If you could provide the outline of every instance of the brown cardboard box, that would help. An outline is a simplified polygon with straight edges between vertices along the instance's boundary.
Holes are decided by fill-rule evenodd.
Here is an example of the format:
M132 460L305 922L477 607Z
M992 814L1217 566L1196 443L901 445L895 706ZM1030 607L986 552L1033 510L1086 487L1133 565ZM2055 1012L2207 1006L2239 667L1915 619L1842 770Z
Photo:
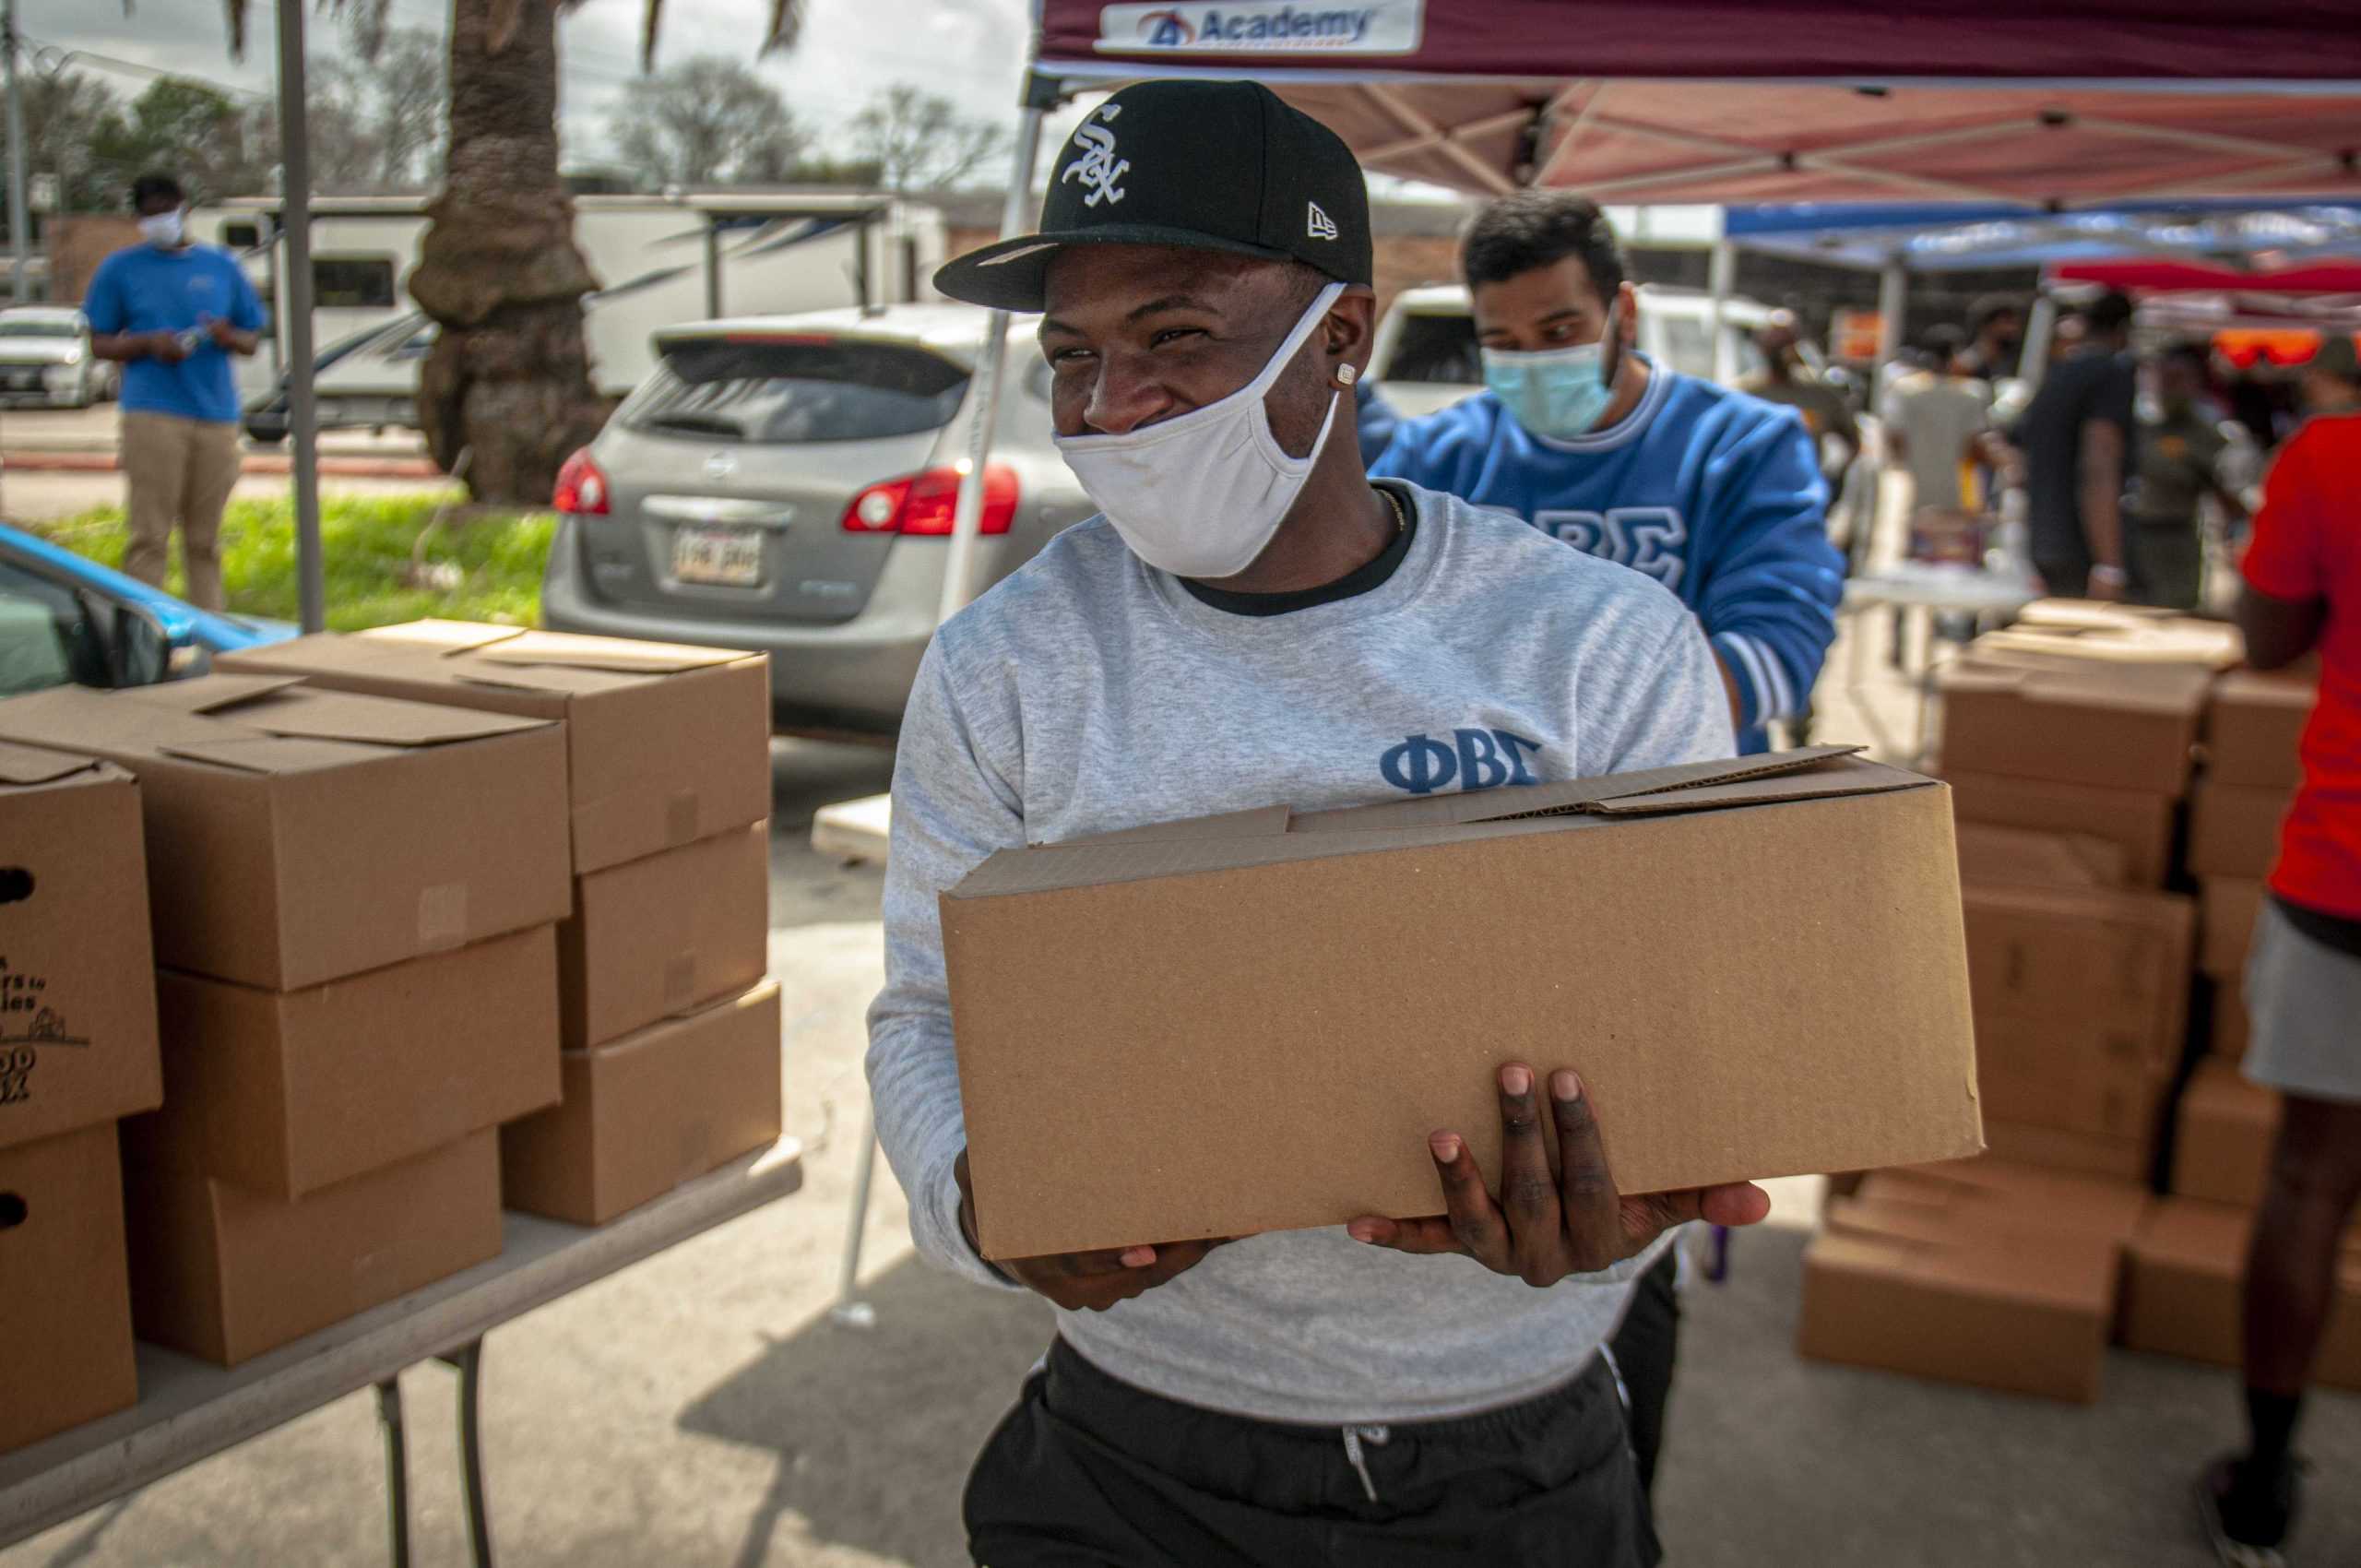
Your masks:
M2146 1209L2149 1194L2130 1182L2091 1177L1986 1157L1870 1172L1864 1180L1859 1195L1884 1205L1911 1206L1940 1215L1950 1228L2047 1229L2103 1237L2120 1247L2128 1244Z
M489 1128L423 1156L366 1173L291 1203L267 1198L219 1180L126 1158L124 1170L128 1204L134 1324L138 1336L230 1367L497 1255L503 1243L496 1134Z
M294 1200L557 1102L560 1093L554 940L543 926L295 992L272 992L168 970L160 975L166 1095L163 1110L126 1123L124 1140L133 1158L201 1172L279 1200Z
M1943 771L1959 821L2087 836L2116 843L2123 851L2126 885L2152 890L2163 885L2171 860L2177 802L2170 796L2152 792L2103 789L2004 776L1957 771L1947 765Z
M126 772L94 759L0 743L0 1149L152 1109L160 1099L146 870L137 785Z
M2230 669L2243 659L2243 641L2235 626L2187 617L2165 617L2132 625L2065 625L2020 623L1977 638L1969 652L1981 660L2052 664L2077 661L2125 666L2180 666L2209 672Z
M2152 1134L2170 1080L2166 1066L2149 1058L2149 1042L2085 1016L2043 1020L1979 1010L1975 1014L1979 1090L1989 1117L2070 1133L2123 1140L2140 1140Z
M2280 1111L2279 1097L2272 1090L2248 1082L2231 1063L2210 1059L2200 1063L2182 1094L2173 1162L2172 1191L2178 1195L2244 1206L2259 1205L2264 1193Z
M1993 774L2177 797L2184 791L2210 678L2206 671L2177 665L2111 665L2062 660L2044 666L1997 663L1970 656L1945 667L1937 678L1943 703L1940 753L1945 772Z
M2210 778L2199 782L2192 798L2189 869L2200 878L2225 877L2260 878L2268 875L2278 856L2281 824L2292 801L2292 790L2277 787L2260 788L2223 784Z
M2249 1019L2241 980L2232 980L2216 984L2213 1000L2213 1030L2208 1051L2213 1056L2236 1063L2243 1061L2249 1043Z
M2232 1366L2239 1364L2242 1280L2252 1217L2248 1209L2188 1198L2153 1199L2130 1250L2120 1334L2126 1347ZM2361 1391L2361 1233L2347 1235L2341 1263L2337 1295L2314 1371L2316 1383Z
M113 1123L101 1124L0 1150L0 1454L134 1404L137 1396L126 1271L122 1182Z
M2297 745L2318 697L2317 674L2236 670L2221 675L2214 684L2208 711L2206 732L2207 777L2215 782L2227 785L2292 790L2303 781Z
M2177 1062L2186 1029L2189 979L2195 932L2195 902L2180 895L1972 884L1964 889L1964 926L1976 1016L1983 1031L2000 1019L2015 1020L2025 1031L2081 1045L2100 1041L2108 1058L2167 1070Z
M2030 1224L2001 1216L1963 1223L1909 1204L1893 1205L1865 1197L1833 1202L1827 1229L1808 1246L1797 1348L1809 1357L2081 1402L2096 1398L2116 1295L2118 1243L2103 1234Z
M2260 878L2215 877L2202 878L2201 926L2202 939L2199 962L2200 971L2220 981L2236 981L2243 974L2254 928L2267 887Z
M314 685L567 722L574 871L587 873L766 818L770 806L770 692L765 654L442 621L423 621L347 636L317 635L219 657L218 668L303 678Z
M2118 1137L2069 1132L1987 1115L1983 1125L1990 1154L2010 1162L2092 1176L2135 1182L2147 1180L2153 1161L2153 1130L2145 1131L2136 1136Z
M512 1208L582 1225L599 1225L742 1154L777 1142L782 1128L779 991L768 981L741 995L586 1051L564 1052L564 1096L562 1105L501 1129L504 1200Z
M1430 1215L1442 1206L1426 1136L1438 1126L1461 1130L1488 1170L1498 1171L1497 1066L1513 1059L1582 1073L1625 1192L1954 1157L1980 1148L1957 885L1946 792L1930 779L1821 750L1299 815L1284 806L992 856L941 901L973 1178L986 1256L1000 1257L1336 1223L1359 1214ZM1594 932L1587 959L1569 968L1567 932ZM1152 1158L1138 1134L1145 1106L1158 1108Z
M563 1044L569 1050L584 1049L741 991L759 981L767 966L768 824L759 823L575 879L575 912L559 930L558 954Z
M1988 883L2090 889L2121 888L2127 885L2126 851L2121 844L2087 835L2058 833L1963 821L1954 827L1963 884Z
M562 918L567 913L564 731L556 725L332 692L293 689L291 681L218 675L110 694L65 687L0 701L0 739L104 756L140 778L157 963L272 990L294 990Z

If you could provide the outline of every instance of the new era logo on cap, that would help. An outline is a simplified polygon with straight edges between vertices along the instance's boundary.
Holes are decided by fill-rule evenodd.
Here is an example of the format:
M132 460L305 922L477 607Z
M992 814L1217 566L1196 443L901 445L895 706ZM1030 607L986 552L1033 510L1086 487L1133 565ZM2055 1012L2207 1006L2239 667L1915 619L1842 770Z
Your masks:
M1050 266L1067 246L1088 244L1216 250L1276 261L1300 261L1333 279L1367 286L1374 278L1367 191L1358 164L1340 137L1256 82L1192 79L1144 81L1123 88L1083 120L1054 162L1038 234L1018 235L952 261L936 274L936 286L949 297L1003 309L1040 310Z

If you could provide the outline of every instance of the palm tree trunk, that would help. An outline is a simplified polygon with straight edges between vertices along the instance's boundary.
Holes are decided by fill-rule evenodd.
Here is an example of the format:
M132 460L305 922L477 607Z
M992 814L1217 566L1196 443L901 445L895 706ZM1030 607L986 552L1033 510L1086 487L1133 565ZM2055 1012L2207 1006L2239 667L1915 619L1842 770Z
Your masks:
M594 436L607 411L589 377L580 300L598 284L572 238L573 206L558 169L556 6L540 0L454 0L451 35L448 163L445 186L428 208L431 222L409 290L442 332L421 372L419 414L433 457L447 471L468 452L467 483L480 501L545 505L564 457ZM496 33L504 8L513 17L513 33L504 41Z

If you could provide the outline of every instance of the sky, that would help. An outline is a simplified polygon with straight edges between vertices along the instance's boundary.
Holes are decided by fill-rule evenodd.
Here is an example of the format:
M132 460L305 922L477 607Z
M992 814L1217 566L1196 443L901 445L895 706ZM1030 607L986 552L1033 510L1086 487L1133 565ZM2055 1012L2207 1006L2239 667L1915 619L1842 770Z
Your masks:
M755 69L782 91L792 112L825 143L876 89L908 79L949 97L971 113L1013 121L1030 22L1028 0L808 0L806 27L798 50L756 62ZM249 46L243 62L231 58L219 0L137 0L127 17L114 0L18 0L19 26L30 46L76 50L205 79L234 90L269 94L276 16L269 0L250 0ZM562 121L568 160L596 160L607 152L602 128L637 69L641 0L589 0L561 21ZM658 66L706 52L748 58L766 19L765 0L669 0ZM397 24L447 32L448 0L391 0ZM132 95L152 77L84 56L74 63ZM335 24L314 12L306 17L314 53L338 47Z

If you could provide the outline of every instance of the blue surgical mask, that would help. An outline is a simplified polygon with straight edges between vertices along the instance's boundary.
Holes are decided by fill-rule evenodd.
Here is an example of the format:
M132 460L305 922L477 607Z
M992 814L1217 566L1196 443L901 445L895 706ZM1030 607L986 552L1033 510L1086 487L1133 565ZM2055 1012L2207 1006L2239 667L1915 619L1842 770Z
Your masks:
M1514 351L1483 348L1481 356L1486 384L1521 425L1536 436L1569 441L1595 430L1613 399L1613 390L1605 370L1603 344L1596 342L1563 349L1537 351Z

